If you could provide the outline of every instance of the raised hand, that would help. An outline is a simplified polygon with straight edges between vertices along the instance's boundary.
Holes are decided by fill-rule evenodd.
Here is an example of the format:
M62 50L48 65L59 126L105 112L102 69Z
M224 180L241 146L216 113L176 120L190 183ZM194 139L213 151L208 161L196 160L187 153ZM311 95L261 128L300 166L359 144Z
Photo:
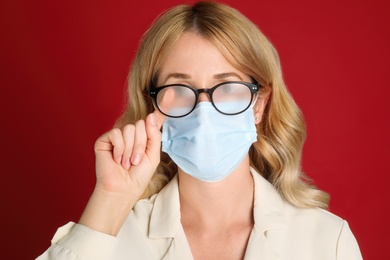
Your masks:
M108 192L123 194L124 196L132 194L140 196L146 187L159 163L160 157L161 133L159 129L165 117L157 111L153 113L149 114L146 120L140 120L133 125L129 124L121 129L115 128L101 136L95 143L96 165L96 171L97 179L96 188Z
M160 128L165 118L157 109L153 113L149 114L145 120L140 120L133 125L127 125L122 129L114 129L101 136L95 143L96 165L96 175L97 179L95 189L85 210L79 222L80 223L92 229L112 235L116 235L124 221L136 202L147 186L160 161L160 157L161 135Z

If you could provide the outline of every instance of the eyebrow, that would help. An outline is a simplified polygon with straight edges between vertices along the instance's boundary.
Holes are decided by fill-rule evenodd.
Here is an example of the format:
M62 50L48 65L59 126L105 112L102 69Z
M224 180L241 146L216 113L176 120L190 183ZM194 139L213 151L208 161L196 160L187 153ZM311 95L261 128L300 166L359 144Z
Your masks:
M233 72L229 72L225 73L222 73L214 75L214 78L217 79L224 79L230 77L236 77L242 81L242 79L237 73Z
M237 73L233 72L225 72L227 73L222 73L216 74L212 77L215 79L224 79L230 77L236 77L240 80L242 81L242 79ZM180 79L191 79L191 76L187 74L183 73L172 73L168 74L164 81L164 82L169 81L167 80L171 78Z
M182 73L171 73L170 75L169 73L165 79L165 82L169 80L168 79L172 78L179 79L190 79L191 77L190 75Z

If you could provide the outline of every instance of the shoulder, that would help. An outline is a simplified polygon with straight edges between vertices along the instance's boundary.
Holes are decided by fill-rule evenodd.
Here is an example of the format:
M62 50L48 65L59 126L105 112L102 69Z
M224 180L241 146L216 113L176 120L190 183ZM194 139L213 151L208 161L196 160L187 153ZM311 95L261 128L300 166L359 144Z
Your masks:
M340 217L326 210L318 208L300 208L292 204L283 198L273 185L258 174L253 173L255 184L255 200L254 211L255 223L265 235L268 241L276 251L287 259L361 259L358 245L346 221ZM339 256L345 256L345 258L339 258ZM354 257L350 258L351 254Z
M299 208L284 200L282 213L287 224L284 229L274 230L269 231L267 237L271 243L275 246L282 255L289 256L295 256L289 259L362 259L359 247L357 242L346 220L326 210L318 208ZM280 243L283 241L287 243Z
M288 226L288 230L291 236L301 237L305 239L307 243L321 245L332 245L336 249L340 237L344 229L346 229L350 232L348 225L344 219L326 210L318 208L299 208L290 204L286 201L284 209L285 209L284 213L289 224Z
M285 215L289 223L287 231L288 237L301 240L301 245L303 245L314 249L322 255L334 255L338 259L362 259L359 247L357 241L350 228L346 220L326 210L318 208L298 208L285 201ZM296 248L300 248L297 243Z
M318 226L318 228L322 228L329 229L327 228L336 229L341 229L345 221L340 217L324 209L318 208L299 208L284 200L284 212L286 216L290 223L304 223L309 226L313 227Z
M314 227L318 224L318 228L327 228L332 227L339 230L343 224L343 219L333 214L326 210L314 207L315 208L300 208L287 201L273 185L253 169L251 169L255 185L255 205L254 203L255 216L268 215L277 215L283 219L291 226L291 224L297 225L302 223L306 226Z

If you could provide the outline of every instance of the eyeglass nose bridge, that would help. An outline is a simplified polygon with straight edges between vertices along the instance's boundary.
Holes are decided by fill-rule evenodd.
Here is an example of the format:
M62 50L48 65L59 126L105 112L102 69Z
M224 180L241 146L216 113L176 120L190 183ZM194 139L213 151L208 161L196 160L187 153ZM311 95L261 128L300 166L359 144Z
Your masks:
M205 101L200 99L200 94L203 93L207 94L208 98L208 100L206 101L212 102L212 91L213 93L212 89L208 88L202 88L204 89L199 89L195 90L197 91L197 102Z

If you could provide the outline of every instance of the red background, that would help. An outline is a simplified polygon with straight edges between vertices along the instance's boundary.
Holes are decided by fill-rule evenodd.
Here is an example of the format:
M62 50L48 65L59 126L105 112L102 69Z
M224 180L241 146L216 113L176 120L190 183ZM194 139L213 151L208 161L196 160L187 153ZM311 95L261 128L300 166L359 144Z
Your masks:
M93 146L95 139L110 128L123 109L123 97L127 73L142 34L160 12L182 1L106 1L2 0L0 4L0 48L1 174L2 242L2 259L33 259L47 248L56 229L70 220L77 221L94 186L94 161ZM279 51L287 84L304 113L308 127L308 138L304 149L303 170L314 179L318 186L331 194L330 210L348 221L359 242L364 259L384 259L390 241L388 217L390 173L388 165L390 144L388 63L390 59L390 8L387 0L276 1L241 1L224 1L237 8L255 22L271 40Z

